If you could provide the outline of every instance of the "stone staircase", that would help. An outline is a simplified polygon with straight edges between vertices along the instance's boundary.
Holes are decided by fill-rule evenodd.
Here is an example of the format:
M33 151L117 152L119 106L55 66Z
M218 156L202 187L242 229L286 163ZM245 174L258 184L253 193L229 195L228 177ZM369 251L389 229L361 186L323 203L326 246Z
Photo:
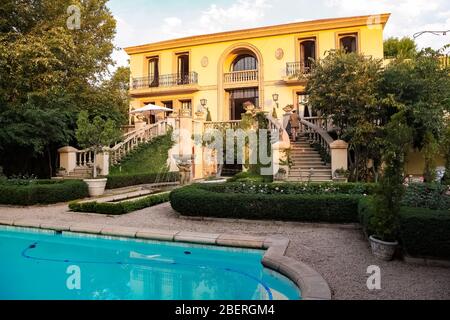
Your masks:
M293 164L289 172L288 181L297 182L328 182L332 181L331 164L324 163L318 151L313 148L305 137L301 136L295 143L291 143L292 148L291 155L291 160Z

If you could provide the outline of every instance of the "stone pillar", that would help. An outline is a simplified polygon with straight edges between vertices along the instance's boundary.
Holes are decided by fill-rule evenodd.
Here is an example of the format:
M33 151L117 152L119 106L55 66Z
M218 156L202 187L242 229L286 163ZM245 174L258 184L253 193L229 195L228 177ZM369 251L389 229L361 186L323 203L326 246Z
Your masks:
M97 165L100 170L99 174L103 176L107 176L109 173L109 152L107 151L102 151L104 152L99 152L96 159L97 161Z
M204 178L204 149L202 145L204 130L204 123L205 119L204 116L204 112L198 111L196 114L196 119L193 123L193 134L196 139L198 139L197 144L194 144L194 157L195 155L194 162L194 173L193 179L200 179Z
M348 170L348 143L342 140L337 140L330 144L331 154L331 161L332 175L334 178L335 172L336 170L341 169Z
M67 173L73 172L76 167L76 154L78 150L72 147L68 146L58 149L58 150L60 162L60 167L64 168L65 169Z

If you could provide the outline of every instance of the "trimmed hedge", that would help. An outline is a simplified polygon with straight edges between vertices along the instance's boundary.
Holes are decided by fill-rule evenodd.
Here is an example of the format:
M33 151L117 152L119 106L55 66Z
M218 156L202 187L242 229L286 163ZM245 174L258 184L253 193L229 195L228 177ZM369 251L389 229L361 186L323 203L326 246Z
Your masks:
M322 183L279 183L247 182L235 182L233 183L219 184L199 185L198 187L209 191L221 193L257 194L276 194L280 195L285 194L309 194L313 195L322 194L336 194L359 195L370 195L375 193L376 184L366 183L334 183L330 182Z
M158 181L161 182L174 182L179 181L179 172L170 172L166 173L152 173L134 174L112 175L107 176L107 182L106 189L113 189L137 185L154 183L158 180L164 178L164 181Z
M169 201L169 192L159 194L151 195L147 197L136 200L131 200L122 202L114 203L109 203L87 202L81 203L77 202L73 202L69 204L69 208L73 211L78 212L95 213L111 215L120 215L139 210Z
M196 184L171 191L170 199L173 209L186 216L195 216L229 218L274 220L316 222L329 222L338 223L357 222L357 212L360 195L338 194L247 194L216 192L217 185L209 185L213 188L209 190L207 185Z
M53 180L38 180L34 181L23 182L15 181L7 181L0 184L0 204L27 206L39 204L51 204L70 201L85 198L89 196L87 184L80 180L65 180L61 181Z
M435 210L423 208L402 207L400 214L400 226L399 239L406 253L412 256L425 257L432 257L450 259L450 210ZM373 230L370 229L370 219L374 216L374 211L371 199L363 199L359 205L359 218L365 230L368 235L373 234Z

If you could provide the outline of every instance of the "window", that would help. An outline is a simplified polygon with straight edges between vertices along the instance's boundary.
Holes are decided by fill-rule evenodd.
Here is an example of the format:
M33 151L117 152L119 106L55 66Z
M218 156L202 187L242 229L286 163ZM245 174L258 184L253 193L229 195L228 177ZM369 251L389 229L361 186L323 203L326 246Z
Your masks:
M356 53L357 51L357 34L348 34L344 35L340 35L339 40L340 49L347 53Z
M189 74L190 70L189 61L189 54L187 53L182 53L177 56L177 68L178 80L178 84L188 84L189 82Z
M300 61L304 67L304 71L308 73L311 67L312 61L316 59L316 40L314 39L310 39L306 40L302 40L300 43Z
M171 101L164 101L162 102L164 107L170 109L174 110L173 109L173 102ZM172 112L167 112L165 113L167 117L167 115L170 115L168 114Z
M257 59L253 56L249 54L242 54L235 58L235 59L232 64L232 71L238 71L253 70L257 70Z
M159 85L159 57L150 57L148 61L148 69L149 83L149 87L158 87Z
M192 101L190 100L180 100L181 106L181 110L189 110L190 114L192 114Z

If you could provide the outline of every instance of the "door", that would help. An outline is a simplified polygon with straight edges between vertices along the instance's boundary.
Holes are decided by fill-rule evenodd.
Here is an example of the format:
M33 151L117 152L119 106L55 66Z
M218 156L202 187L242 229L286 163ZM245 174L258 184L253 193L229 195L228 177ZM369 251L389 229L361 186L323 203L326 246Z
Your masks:
M230 91L230 120L242 120L242 114L246 112L244 105L247 102L252 102L257 108L259 104L258 93L258 88L249 88L245 89L238 89Z

